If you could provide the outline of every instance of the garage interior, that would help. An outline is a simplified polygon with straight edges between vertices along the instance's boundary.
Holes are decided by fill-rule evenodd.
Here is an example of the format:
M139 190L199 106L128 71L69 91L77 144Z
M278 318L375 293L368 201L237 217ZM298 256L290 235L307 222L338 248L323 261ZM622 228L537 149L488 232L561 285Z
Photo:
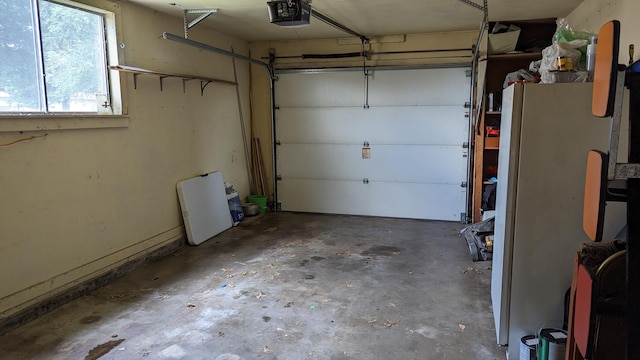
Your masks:
M475 261L461 230L488 217L481 208L482 193L498 161L498 146L480 132L501 112L488 110L488 94L500 95L505 75L541 57L540 37L550 42L560 18L573 28L595 34L608 20L620 20L619 63L635 59L627 46L637 43L640 27L633 17L640 6L633 1L576 0L535 2L498 0L407 1L400 4L381 1L312 1L309 24L271 24L266 2L229 0L168 3L146 0L63 0L60 5L104 12L110 92L107 99L99 97L97 113L15 111L7 97L13 96L0 82L0 155L2 159L0 219L0 357L10 359L303 359L521 359L521 337L546 327L563 328L565 293L572 285L574 253L589 239L581 227L582 213L560 207L528 217L566 217L567 231L536 226L531 233L543 236L554 231L572 239L552 256L532 250L526 273L559 268L561 273L534 296L553 298L553 317L527 309L528 322L537 322L501 336L495 311L495 266L490 259ZM254 193L266 197L265 211L193 245L186 212L175 188L182 181L218 172L243 200ZM499 23L520 25L520 40L534 46L503 57L488 53L488 32ZM602 239L617 238L626 221L624 204L608 202ZM630 325L626 344L634 343L639 331ZM633 307L624 315L632 325L638 314ZM622 147L631 129L623 123ZM628 358L639 352L629 344ZM637 288L629 285L631 299Z

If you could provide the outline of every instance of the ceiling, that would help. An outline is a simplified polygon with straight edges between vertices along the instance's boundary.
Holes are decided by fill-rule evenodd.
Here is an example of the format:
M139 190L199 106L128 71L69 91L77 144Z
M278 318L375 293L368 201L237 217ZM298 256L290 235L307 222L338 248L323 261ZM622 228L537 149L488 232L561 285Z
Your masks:
M344 26L362 35L369 37L417 33L424 33L479 29L483 18L483 11L469 4L471 2L481 6L484 3L480 0L312 0L311 5L312 9L334 20ZM294 40L328 38L340 38L352 36L312 17L310 26L291 28L280 27L270 23L266 4L267 0L127 0L131 2L182 18L184 9L219 9L197 26L204 26L248 41L271 40ZM504 20L517 20L565 17L584 0L488 0L489 21ZM187 20L192 21L198 14L190 14ZM198 31L196 27L190 31Z

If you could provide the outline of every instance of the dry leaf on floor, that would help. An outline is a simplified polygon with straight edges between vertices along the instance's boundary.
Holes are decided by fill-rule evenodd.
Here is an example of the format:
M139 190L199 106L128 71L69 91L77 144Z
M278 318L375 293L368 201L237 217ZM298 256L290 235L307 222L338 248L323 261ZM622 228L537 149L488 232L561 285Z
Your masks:
M192 303L187 303L187 305L186 303L187 307L196 307L196 305Z
M398 321L400 320L397 320L387 319L385 323L385 326L390 327L400 322Z
M397 307L394 303L390 303L389 302L388 307L391 307L396 308Z
M268 267L272 269L276 269L277 267L277 266L271 263L267 265Z
M459 327L463 332L466 328L466 325L460 324L459 323Z
M330 299L323 299L325 300L321 300L321 302L326 304L330 302L332 300Z
M260 293L256 295L257 300L258 299L262 299L261 298L266 296L266 294L262 292L260 292Z
M368 320L368 323L371 324L377 322L377 318L373 318L373 319Z
M264 346L263 350L261 351L264 353L270 353L274 352L272 350L267 347L269 346Z
M231 272L234 270L230 268L222 268L221 271L226 272Z

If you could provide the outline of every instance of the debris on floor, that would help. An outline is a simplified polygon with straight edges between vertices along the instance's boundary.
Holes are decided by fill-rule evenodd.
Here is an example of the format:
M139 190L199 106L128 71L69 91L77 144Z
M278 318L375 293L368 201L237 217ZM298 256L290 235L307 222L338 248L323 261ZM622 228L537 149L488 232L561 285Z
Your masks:
M494 228L494 217L492 217L477 223L475 223L460 230L459 235L464 237L467 243L468 249L473 261L488 260L492 260Z
M394 325L398 324L400 322L399 320L387 319L385 323L385 326L388 327L392 327Z
M113 340L97 346L93 348L85 358L85 360L96 360L110 352L111 350L126 340L124 339L117 340Z
M464 274L471 272L475 272L476 274L480 274L484 273L480 270L474 267L468 267L467 269L463 271L463 275Z

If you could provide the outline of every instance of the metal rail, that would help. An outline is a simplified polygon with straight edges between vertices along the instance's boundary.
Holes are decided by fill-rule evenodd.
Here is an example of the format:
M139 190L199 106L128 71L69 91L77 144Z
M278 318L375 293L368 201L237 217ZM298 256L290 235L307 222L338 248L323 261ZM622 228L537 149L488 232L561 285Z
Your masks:
M278 194L277 194L276 153L275 107L275 96L274 87L275 77L271 68L268 64L258 60L223 49L206 44L187 39L164 31L163 36L164 39L177 42L203 50L212 52L231 57L239 60L246 61L253 64L258 65L266 71L269 77L270 83L271 105L271 118L272 134L273 152L272 156L273 170L273 188L274 204L277 204ZM274 205L274 209L278 208Z

